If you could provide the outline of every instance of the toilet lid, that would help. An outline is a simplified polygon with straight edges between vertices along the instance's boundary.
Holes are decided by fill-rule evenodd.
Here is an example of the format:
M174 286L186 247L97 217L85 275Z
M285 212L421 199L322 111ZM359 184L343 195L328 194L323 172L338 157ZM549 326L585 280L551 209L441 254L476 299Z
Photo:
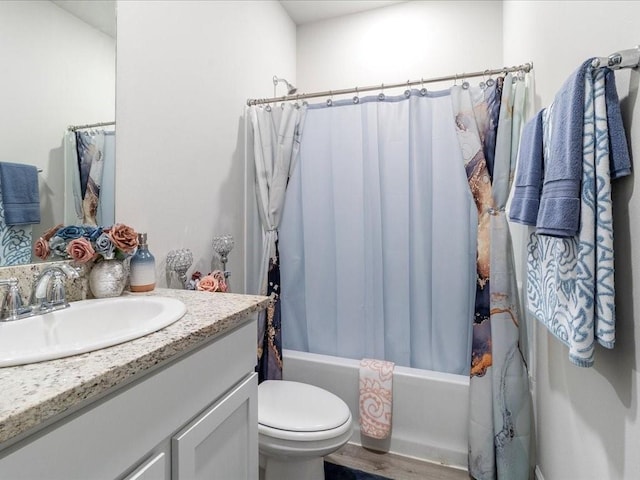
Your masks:
M310 432L334 429L342 425L350 419L350 411L345 402L335 395L315 386L297 382L287 381L265 381L259 385L258 396L258 419L260 424L273 428L282 430L304 432Z

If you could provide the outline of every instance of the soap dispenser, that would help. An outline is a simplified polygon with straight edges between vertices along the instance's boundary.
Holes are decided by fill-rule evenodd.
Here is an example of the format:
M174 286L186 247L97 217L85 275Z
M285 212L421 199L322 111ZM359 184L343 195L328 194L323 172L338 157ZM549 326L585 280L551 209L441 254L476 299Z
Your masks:
M131 259L130 264L130 290L133 292L146 292L151 291L155 288L156 278L155 258L149 251L147 241L147 233L138 233L138 249Z

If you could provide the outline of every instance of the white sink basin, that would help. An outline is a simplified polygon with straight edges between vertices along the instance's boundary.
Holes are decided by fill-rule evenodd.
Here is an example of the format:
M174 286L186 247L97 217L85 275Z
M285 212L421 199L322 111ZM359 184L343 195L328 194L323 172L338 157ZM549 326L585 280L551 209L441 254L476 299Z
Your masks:
M100 349L135 339L164 328L182 317L186 311L184 303L176 299L156 296L123 296L114 298L89 300L73 302L69 308L10 322L0 322L0 367L20 365L70 356Z

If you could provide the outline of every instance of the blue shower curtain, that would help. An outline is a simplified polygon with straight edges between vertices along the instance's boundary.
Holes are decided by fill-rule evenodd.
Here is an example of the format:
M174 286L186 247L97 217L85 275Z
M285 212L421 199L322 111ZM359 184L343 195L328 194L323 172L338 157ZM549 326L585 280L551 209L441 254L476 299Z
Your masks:
M448 92L421 94L415 90L408 96L388 97L382 102L376 97L309 106L300 147L300 157L289 184L280 229L283 341L285 348L359 359L366 357L390 360L399 365L463 374L468 374L475 285L475 251L477 216L469 190L453 121L451 98Z

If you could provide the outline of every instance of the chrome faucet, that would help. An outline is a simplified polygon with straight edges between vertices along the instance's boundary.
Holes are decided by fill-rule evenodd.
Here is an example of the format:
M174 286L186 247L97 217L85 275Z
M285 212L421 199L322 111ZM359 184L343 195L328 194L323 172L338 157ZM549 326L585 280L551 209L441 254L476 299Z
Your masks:
M0 280L0 286L8 286L7 291L3 299L0 311L0 321L11 321L31 315L32 308L29 306L24 306L21 297L18 285L18 281L15 277L6 279Z
M58 266L50 266L43 269L43 270L33 283L29 303L33 315L47 313L51 311L69 307L69 303L66 300L66 296L64 282L64 278L77 278L79 275L79 271L67 264L62 264Z

